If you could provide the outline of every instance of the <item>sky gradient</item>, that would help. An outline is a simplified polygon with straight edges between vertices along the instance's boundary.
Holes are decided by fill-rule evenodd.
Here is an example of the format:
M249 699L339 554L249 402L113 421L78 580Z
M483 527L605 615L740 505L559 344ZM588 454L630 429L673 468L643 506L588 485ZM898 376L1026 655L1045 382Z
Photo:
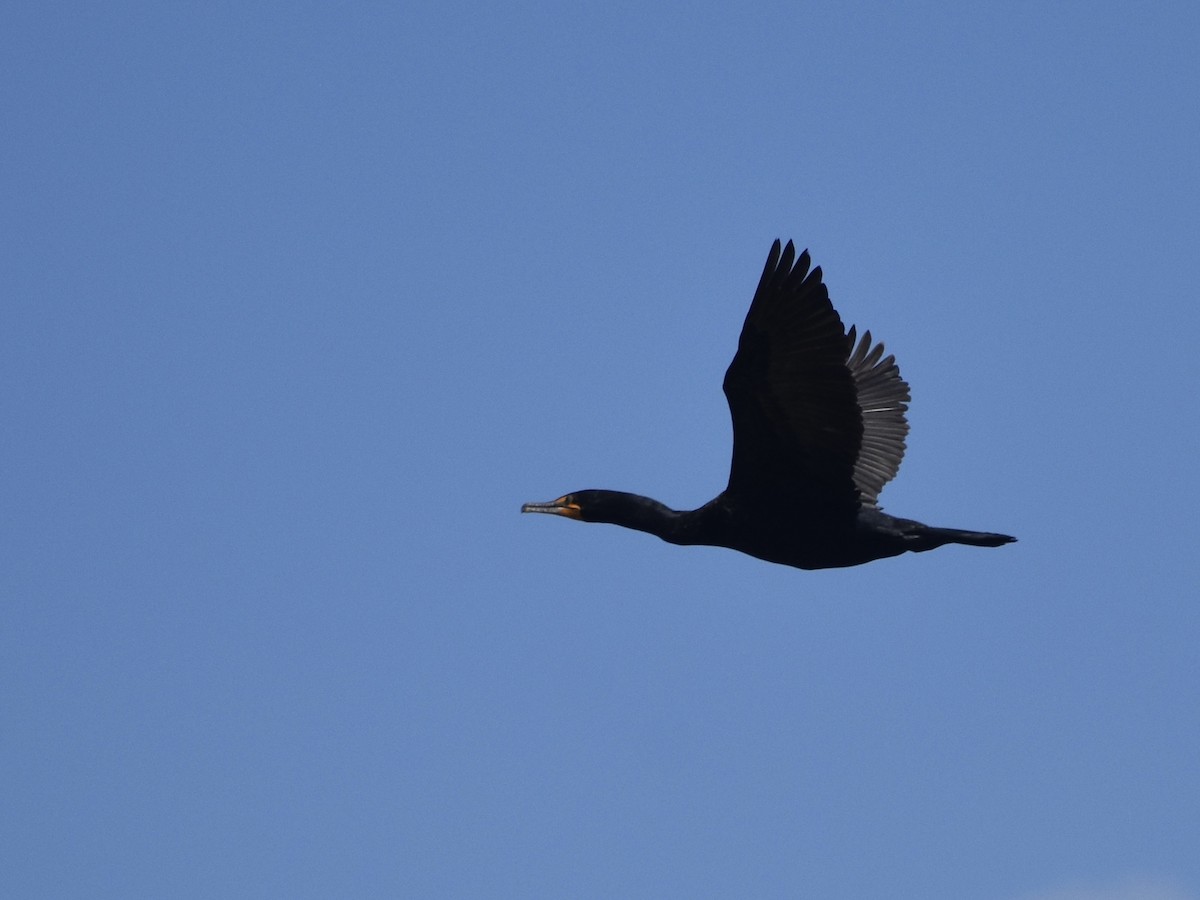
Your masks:
M544 4L116 4L9 5L1 14L0 401L4 470L0 492L0 895L15 897L812 897L977 900L1197 900L1200 896L1200 624L1196 254L1200 241L1200 12L1194 4ZM1016 534L1020 543L995 550L953 547L844 570L805 573L714 548L675 548L636 532L517 514L520 504L591 486L630 490L690 509L724 488L731 440L721 380L772 239L808 246L843 317L886 343L913 389L907 460L880 500L887 511L934 524Z

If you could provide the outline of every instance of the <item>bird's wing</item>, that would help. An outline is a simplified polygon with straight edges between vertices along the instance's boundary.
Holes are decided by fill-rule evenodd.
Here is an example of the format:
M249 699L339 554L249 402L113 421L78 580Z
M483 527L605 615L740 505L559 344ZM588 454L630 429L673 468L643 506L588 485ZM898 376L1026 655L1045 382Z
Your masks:
M731 410L734 444L728 493L759 503L786 504L799 513L822 517L836 510L851 515L859 504L855 481L856 465L865 432L853 373L846 363L850 353L843 323L830 302L819 267L809 272L810 258L806 250L797 260L792 242L782 249L778 240L773 245L742 330L737 351L722 384Z
M884 345L879 343L872 347L870 331L865 332L855 348L855 328L851 326L846 345L850 355L847 364L856 386L857 402L862 415L863 435L853 477L863 505L876 506L879 492L897 473L906 448L905 440L909 429L905 413L911 397L908 384L903 380L893 355L884 356Z

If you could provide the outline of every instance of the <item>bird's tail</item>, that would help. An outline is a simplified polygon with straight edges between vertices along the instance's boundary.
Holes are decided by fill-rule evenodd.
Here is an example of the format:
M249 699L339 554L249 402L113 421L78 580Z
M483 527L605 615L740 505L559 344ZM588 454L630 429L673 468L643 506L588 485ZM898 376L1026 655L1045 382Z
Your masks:
M935 527L929 527L928 535L936 540L938 546L948 543L955 543L974 546L989 547L996 547L1016 541L1015 537L1003 534Z

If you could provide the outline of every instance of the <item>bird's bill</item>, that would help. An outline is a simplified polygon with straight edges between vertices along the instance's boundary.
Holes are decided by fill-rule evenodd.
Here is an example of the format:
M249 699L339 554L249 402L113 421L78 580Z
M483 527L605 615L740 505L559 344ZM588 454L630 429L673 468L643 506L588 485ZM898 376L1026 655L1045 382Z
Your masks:
M544 503L527 503L522 505L521 513L540 513L558 515L576 519L581 519L581 506L565 496L552 501Z

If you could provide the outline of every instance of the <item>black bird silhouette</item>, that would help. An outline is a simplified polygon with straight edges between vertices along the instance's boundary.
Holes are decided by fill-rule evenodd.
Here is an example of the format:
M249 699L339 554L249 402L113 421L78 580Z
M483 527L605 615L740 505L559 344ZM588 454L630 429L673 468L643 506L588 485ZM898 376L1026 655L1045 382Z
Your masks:
M547 503L525 503L521 512L550 513L589 522L609 523L650 533L674 544L724 546L767 561L808 569L852 566L910 551L923 552L949 543L996 547L1016 540L1008 535L935 527L885 514L876 503L879 492L897 473L905 450L909 389L894 360L866 331L858 341L853 326L848 333L830 301L819 267L811 269L807 250L797 259L792 241L783 248L774 241L723 384L733 420L733 453L728 485L721 494L697 510L677 511L644 496L608 490L580 490Z

